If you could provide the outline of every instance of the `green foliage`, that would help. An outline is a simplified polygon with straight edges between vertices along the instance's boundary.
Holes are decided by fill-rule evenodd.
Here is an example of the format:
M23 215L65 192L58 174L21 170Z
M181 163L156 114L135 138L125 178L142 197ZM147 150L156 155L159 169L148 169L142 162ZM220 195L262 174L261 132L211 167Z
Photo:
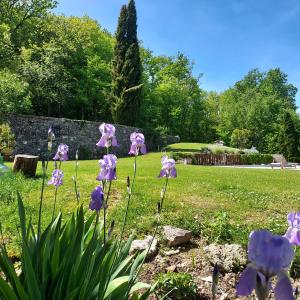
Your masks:
M295 256L290 270L290 274L292 278L299 278L300 276L300 256L299 247L295 247Z
M217 243L221 244L230 243L233 241L242 245L247 247L249 232L251 231L246 224L234 224L231 219L231 217L225 210L220 210L215 212L205 215L201 223L201 228L200 235L204 238L206 238L209 242L213 243Z
M287 75L283 73L280 69L272 69L265 73L261 73L256 69L251 71L240 81L220 95L218 108L220 122L217 130L222 139L228 142L234 129L239 128L250 130L251 134L249 143L257 147L259 151L272 152L276 151L276 142L273 138L277 134L278 117L283 109L290 109L295 110L295 94L297 89L287 82Z
M183 299L190 300L196 299L197 295L197 286L194 281L191 274L185 273L177 273L169 272L167 273L162 273L157 276L158 284L157 286L158 290L157 294L161 297L167 295L167 297L173 300L179 299Z
M7 44L11 49L14 53L18 54L22 47L26 47L33 41L37 39L38 33L48 15L49 10L55 7L58 1L52 0L33 0L29 1L17 0L0 0L0 24L4 24L8 25L10 33L10 43Z
M264 164L268 164L272 162L273 160L273 156L270 154L242 154L240 158L241 164L244 165L252 165L257 164L255 165Z
M13 150L14 147L16 142L15 141L15 137L10 128L9 124L5 123L1 124L0 125L0 153L6 150Z
M0 113L4 114L7 113L26 113L30 112L31 108L31 96L29 90L29 86L27 82L22 79L19 75L12 72L6 69L0 70Z
M280 122L280 126L278 134L278 150L290 161L291 157L295 157L299 156L299 151L300 141L299 143L300 133L296 127L295 121L294 121L292 112L291 112L287 110L282 113Z
M131 237L125 244L122 240L121 245L115 240L109 240L104 244L101 229L102 225L95 221L95 214L85 216L82 206L75 211L68 220L64 222L61 214L47 226L39 238L36 236L32 222L26 223L26 215L22 200L19 195L18 202L22 240L21 262L22 266L21 274L18 276L8 257L5 246L0 246L0 269L4 274L7 281L0 278L0 297L7 300L16 299L120 299L126 299L141 289L147 289L142 295L135 294L134 299L146 299L152 290L150 285L136 281L136 274L144 260L146 251L136 256L129 256L129 250L132 241Z
M43 30L45 40L40 43L22 51L21 55L23 63L22 68L22 74L30 84L32 96L32 101L35 113L40 115L57 116L62 116L80 119L104 119L109 109L106 98L106 94L111 81L110 72L110 62L112 55L112 37L106 32L94 21L86 17L81 18L69 17L71 18L50 16L47 25Z
M11 39L10 27L6 24L0 22L0 68L4 68L7 66L11 66L13 59L15 58L14 53L14 48Z
M37 115L56 116L62 116L77 119L88 119L93 120L104 119L109 122L110 116L110 109L107 97L111 82L111 62L114 39L107 31L103 30L97 22L87 17L78 18L74 17L56 16L48 12L56 5L56 1L50 0L17 1L3 0L0 5L0 61L0 111L5 113L10 112L23 113L32 112ZM8 84L3 87L1 85L4 81ZM12 99L12 103L6 99Z
M142 87L141 80L142 70L140 56L139 44L137 36L137 20L136 9L134 0L130 0L127 7L124 5L121 9L116 36L116 42L114 52L114 57L112 63L112 101L111 108L114 122L129 125L136 125L138 119L140 104L141 89Z
M231 146L234 147L241 149L244 149L249 147L250 145L249 141L251 136L251 131L247 129L239 129L237 128L233 130L231 137Z
M202 122L203 116L203 107L202 103L203 97L203 93L198 84L199 79L193 75L193 63L184 55L180 53L175 57L160 56L156 57L149 50L145 50L142 54L144 73L144 89L145 97L142 104L140 126L150 127L168 134L179 135L182 140L197 141L201 140L204 141Z

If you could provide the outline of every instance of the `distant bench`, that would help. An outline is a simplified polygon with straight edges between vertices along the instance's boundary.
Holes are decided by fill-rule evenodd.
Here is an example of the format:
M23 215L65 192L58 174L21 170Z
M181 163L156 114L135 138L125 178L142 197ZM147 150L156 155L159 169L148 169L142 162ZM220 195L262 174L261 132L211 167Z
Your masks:
M284 163L277 162L273 162L271 163L270 164L271 168L273 169L275 167L281 167L282 169L285 168L295 168L297 167L297 163L293 163L283 162Z

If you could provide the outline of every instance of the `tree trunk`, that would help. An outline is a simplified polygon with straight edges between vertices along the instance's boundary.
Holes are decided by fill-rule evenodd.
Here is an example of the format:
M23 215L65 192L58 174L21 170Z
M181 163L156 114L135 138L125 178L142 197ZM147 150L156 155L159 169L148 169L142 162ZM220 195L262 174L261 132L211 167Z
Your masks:
M37 165L39 157L38 156L26 155L16 155L14 159L13 167L13 171L15 172L19 172L20 171L26 176L30 177L34 177L36 173Z

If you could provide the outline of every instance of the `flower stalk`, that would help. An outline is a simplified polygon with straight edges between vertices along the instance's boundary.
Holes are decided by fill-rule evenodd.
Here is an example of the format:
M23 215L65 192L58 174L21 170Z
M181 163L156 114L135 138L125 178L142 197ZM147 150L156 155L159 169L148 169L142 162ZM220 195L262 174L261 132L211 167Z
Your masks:
M75 177L73 177L74 185L75 192L76 196L77 204L79 204L79 193L77 185L77 181L78 169L78 163L79 165L78 158L78 150L76 150L75 159Z

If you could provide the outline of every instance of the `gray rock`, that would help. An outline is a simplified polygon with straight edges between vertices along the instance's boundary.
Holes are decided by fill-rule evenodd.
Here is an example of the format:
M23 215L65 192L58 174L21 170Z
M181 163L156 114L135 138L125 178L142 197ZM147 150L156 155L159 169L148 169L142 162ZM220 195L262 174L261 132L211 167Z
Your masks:
M165 226L163 227L164 231L164 236L167 242L168 246L175 246L187 243L189 242L192 236L192 232L187 230L182 229L171 226Z
M180 253L179 249L175 250L172 250L166 251L165 250L164 255L169 256L175 255L179 253Z
M175 272L177 270L177 266L176 265L172 265L166 268L167 273L168 272Z
M141 240L134 240L132 243L129 253L131 255L138 251L144 251L144 250L149 248L152 241L151 249L150 247L150 249L147 257L149 258L154 256L157 252L157 249L158 241L155 237L154 239L152 243L153 237L149 235L150 236L146 236L145 239Z
M240 244L231 244L219 245L214 243L204 247L204 251L208 259L211 264L218 264L219 268L221 272L225 272L227 273L239 269L247 263L247 254Z

